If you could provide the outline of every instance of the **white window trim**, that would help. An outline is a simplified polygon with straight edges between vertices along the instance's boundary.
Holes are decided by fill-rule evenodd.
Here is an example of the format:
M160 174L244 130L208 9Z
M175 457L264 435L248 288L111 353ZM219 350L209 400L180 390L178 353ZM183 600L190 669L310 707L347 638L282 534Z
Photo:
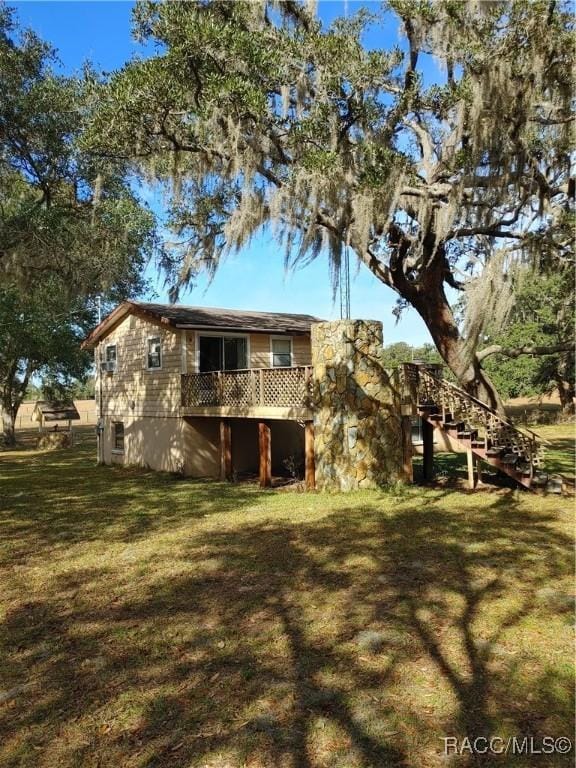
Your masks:
M115 362L117 362L118 358L117 343L107 343L105 346L105 353L104 358L105 362L108 362L107 350L110 348L115 348L116 352L115 358Z
M151 372L159 371L162 370L163 364L163 357L162 344L163 338L161 333L148 335L146 340L145 357L145 370ZM158 339L160 343L160 365L156 367L150 367L148 363L149 353L149 342L154 339Z
M252 368L251 363L251 355L250 336L249 334L233 332L203 331L195 331L195 339L194 362L195 372L200 373L200 337L211 337L228 338L232 337L237 338L242 338L246 339L247 347L247 361L248 367L245 369L237 369L240 370L249 370Z
M123 432L124 446L125 444L126 435L125 424L123 421L111 421L112 429L112 441L113 447L111 447L111 453L115 455L123 455L125 451L125 447L121 449L115 447L116 438L116 434L115 425L118 424L123 424Z
M187 371L187 330L181 330L181 373L186 375Z
M290 342L290 367L294 367L294 359L293 340L293 336L279 335L271 335L269 340L270 350L270 368L274 368L274 361L273 340L282 340Z
M115 366L113 371L105 371L108 373L112 373L117 371L118 367L118 345L115 341L114 343L108 343L104 345L104 361L107 365L109 363L107 352L109 348L115 348L115 355L114 364Z

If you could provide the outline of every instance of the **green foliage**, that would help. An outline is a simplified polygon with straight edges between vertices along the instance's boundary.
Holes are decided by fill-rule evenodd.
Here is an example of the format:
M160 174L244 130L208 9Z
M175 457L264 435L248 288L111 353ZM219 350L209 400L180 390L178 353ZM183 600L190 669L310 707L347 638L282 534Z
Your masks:
M517 288L516 303L505 332L499 332L488 339L488 344L499 344L506 350L512 350L527 346L546 349L561 344L569 344L568 350L542 356L523 355L511 358L503 353L486 358L484 365L499 391L506 397L528 396L538 394L549 394L556 389L560 397L563 407L567 409L572 403L575 387L574 328L575 291L574 266L567 261L563 266L545 269L536 274L530 272Z
M388 369L396 367L404 363L409 363L413 361L417 361L433 363L441 363L442 359L435 347L431 344L426 344L414 347L405 342L399 342L384 346L382 356L383 366Z
M94 396L94 385L92 377L93 354L81 348L82 342L97 323L97 305L93 297L87 298L79 294L74 296L57 277L48 277L25 290L17 283L0 286L0 407L4 421L4 440L10 443L14 438L14 422L22 399L40 396L49 399L69 399ZM103 298L105 307L128 296L121 280Z
M13 423L20 404L26 393L32 376L43 377L51 384L52 393L63 395L74 379L82 379L87 373L92 361L91 354L80 349L80 344L95 323L95 309L80 298L66 299L59 283L49 279L32 289L22 290L15 285L0 288L0 402L3 410L5 438L9 441L13 438Z
M362 10L325 26L303 2L226 2L212 0L190 3L138 2L134 13L135 33L158 48L154 58L131 61L98 89L84 146L108 156L132 158L145 179L173 189L168 222L177 235L164 260L176 297L179 286L195 282L201 270L213 274L223 256L244 247L258 230L271 227L290 267L328 253L336 282L344 243L375 276L399 295L400 305L414 307L425 322L438 349L458 379L478 392L479 383L489 390L476 354L482 324L464 338L446 295L445 285L461 290L472 274L497 304L490 266L496 251L508 248L507 262L569 258L572 237L564 221L572 206L569 181L572 72L574 63L573 20L569 3L511 1L472 4L457 0L389 0L384 13ZM366 47L367 32L373 40L391 22L399 27L404 46ZM430 85L426 63L432 54L446 74Z
M140 274L154 247L154 217L137 200L128 183L127 166L123 160L95 156L81 147L79 140L93 107L92 98L97 87L94 74L87 71L84 79L58 76L51 70L54 52L33 33L18 28L10 11L4 7L0 13L0 197L0 280L26 285L51 275L62 280L62 286L73 292L89 293L110 290L119 280L131 285L136 293L142 288Z
M526 355L515 358L511 358L501 355L495 355L485 360L484 367L500 394L505 399L534 396L543 390L536 383L537 373L541 364L541 359ZM539 344L545 344L546 338L534 326L530 327L522 323L512 323L505 331L497 337L496 342L512 346L521 346L534 341Z

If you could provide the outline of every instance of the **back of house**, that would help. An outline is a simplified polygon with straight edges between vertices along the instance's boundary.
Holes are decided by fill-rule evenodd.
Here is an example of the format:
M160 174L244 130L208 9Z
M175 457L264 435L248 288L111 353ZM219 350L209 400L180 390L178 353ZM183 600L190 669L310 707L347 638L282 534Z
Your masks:
M310 328L318 319L310 315L252 312L136 302L123 302L92 331L84 346L94 349L97 374L96 400L99 417L99 460L108 464L136 465L193 476L221 476L225 451L232 453L228 461L237 473L257 471L259 459L259 425L264 419L271 432L271 465L278 470L304 461L304 424L312 419L308 398L311 359Z

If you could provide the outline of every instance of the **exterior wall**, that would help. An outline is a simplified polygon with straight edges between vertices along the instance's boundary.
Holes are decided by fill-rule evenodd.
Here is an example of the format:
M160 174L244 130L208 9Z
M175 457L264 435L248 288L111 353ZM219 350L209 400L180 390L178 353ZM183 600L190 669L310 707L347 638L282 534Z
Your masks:
M219 477L220 469L220 445L219 420L212 418L197 418L191 417L184 420L184 475L194 477Z
M178 472L183 470L185 459L185 449L184 420L176 418L117 416L106 416L104 420L103 445L103 459L106 464L133 465L147 467L156 471ZM124 425L124 451L120 453L114 450L114 421L121 421Z
M288 459L293 458L302 471L304 467L304 429L302 425L297 422L291 421L279 421L277 422L270 422L271 430L271 445L272 471L281 474L286 474L288 470L284 462Z
M312 326L312 353L314 376L316 409L314 417L315 441L316 483L318 490L346 490L375 487L404 478L402 429L399 396L380 361L383 340L381 322L343 320L334 322L319 323Z
M184 340L184 352L183 357L185 366L183 372L191 373L197 371L196 348L196 333L193 331L181 331L182 337Z
M103 448L103 459L106 464L147 467L155 471L180 472L187 476L198 477L217 477L219 473L219 442L218 419L185 419L165 417L108 417L104 418ZM124 452L119 452L113 449L114 421L122 421L124 425Z
M271 334L247 334L249 341L249 364L251 368L265 368L272 367L271 350ZM197 372L198 361L196 352L198 335L202 332L188 331L180 332L185 338L183 357L186 365L185 372ZM292 336L293 366L311 365L311 357L310 336Z
M96 358L98 362L100 350L104 359L106 345L117 344L117 370L113 373L99 373L99 383L102 387L102 416L114 416L118 421L129 417L178 416L180 403L181 345L181 334L133 315L129 315L96 347ZM161 336L162 346L162 368L157 370L147 370L147 337L157 335Z
M129 315L123 319L95 349L95 362L105 359L105 347L115 343L117 350L116 372L99 374L96 403L98 409L99 395L98 386L102 385L102 413L104 421L102 444L104 463L146 466L158 471L181 472L192 477L220 476L220 439L218 418L180 417L180 376L183 371L197 371L197 332L172 329L134 315ZM233 461L236 472L251 471L258 467L257 420L233 419ZM273 426L273 464L276 471L284 471L283 461L290 455L298 455L303 450L303 430L297 423L279 422ZM271 367L271 336L267 334L249 334L250 367ZM293 365L305 365L311 362L310 339L306 336L293 336ZM147 339L157 335L162 339L162 368L155 370L147 370ZM124 423L124 452L113 451L113 424L117 421Z

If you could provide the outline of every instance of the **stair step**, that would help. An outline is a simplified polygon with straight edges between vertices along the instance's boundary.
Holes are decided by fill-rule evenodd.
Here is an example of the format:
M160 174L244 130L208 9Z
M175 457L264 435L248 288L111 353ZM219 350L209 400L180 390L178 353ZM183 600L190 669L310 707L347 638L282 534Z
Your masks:
M463 428L464 426L464 422L445 422L444 424L444 428L448 430L453 430L457 431Z
M458 431L457 435L459 439L468 439L472 441L476 438L478 433L477 430L460 430L462 431Z
M558 491L562 484L554 477L548 478L543 472L538 470L542 463L540 447L536 435L532 441L539 447L535 456L524 435L512 425L498 420L492 410L474 400L464 391L444 380L434 372L421 368L418 390L420 398L417 408L422 420L447 433L450 442L458 439L467 450L475 452L476 456L496 468L499 475L506 474L522 486L535 489L547 485ZM453 412L446 412L447 402L452 404Z
M422 411L433 412L433 413L438 412L438 408L437 404L430 402L420 402L422 403L418 403L418 410Z

